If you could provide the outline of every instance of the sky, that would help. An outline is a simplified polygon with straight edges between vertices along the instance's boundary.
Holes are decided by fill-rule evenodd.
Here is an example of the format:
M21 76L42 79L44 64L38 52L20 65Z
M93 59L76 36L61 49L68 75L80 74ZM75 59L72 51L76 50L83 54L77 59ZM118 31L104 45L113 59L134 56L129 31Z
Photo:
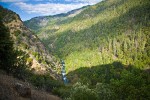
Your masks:
M20 15L20 16L23 21L28 20L34 17L41 16L54 15L62 13L67 13L67 12L75 9L80 8L87 5L92 5L97 3L103 0L0 0L0 5L13 11Z

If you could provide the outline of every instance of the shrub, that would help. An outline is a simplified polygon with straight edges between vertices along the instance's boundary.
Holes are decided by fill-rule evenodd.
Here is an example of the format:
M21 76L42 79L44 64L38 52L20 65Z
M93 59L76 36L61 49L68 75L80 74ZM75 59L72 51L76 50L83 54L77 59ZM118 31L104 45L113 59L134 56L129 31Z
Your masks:
M68 98L70 95L71 86L63 86L59 88L54 88L52 92L53 93L63 98Z
M99 100L112 100L113 91L112 93L110 86L111 85L101 83L97 83L96 85L96 89L95 89L98 95Z
M53 78L48 75L37 75L31 74L33 75L30 75L28 79L31 83L39 88L41 88L47 91L51 91L49 92L53 91L54 88L58 88L62 86L61 82L58 81L53 79Z
M20 30L16 30L14 33L15 36L17 36L21 34L21 31Z
M32 65L33 59L31 58L27 58L27 61L29 65Z
M74 85L73 84L73 88L72 86L70 97L66 99L77 100L98 100L98 97L95 90L89 88L88 85L84 85L78 82Z

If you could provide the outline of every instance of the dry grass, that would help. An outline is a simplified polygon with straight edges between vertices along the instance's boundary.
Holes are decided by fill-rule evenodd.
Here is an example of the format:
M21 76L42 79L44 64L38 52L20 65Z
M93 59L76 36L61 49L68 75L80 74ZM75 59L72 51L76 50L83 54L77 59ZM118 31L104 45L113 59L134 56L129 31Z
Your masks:
M26 82L23 82L11 76L9 76L4 72L0 70L0 100L62 100L58 97L43 91L37 90L30 84ZM20 83L24 85L25 86L27 86L31 88L31 98L25 98L21 97L14 87L15 87L15 83Z

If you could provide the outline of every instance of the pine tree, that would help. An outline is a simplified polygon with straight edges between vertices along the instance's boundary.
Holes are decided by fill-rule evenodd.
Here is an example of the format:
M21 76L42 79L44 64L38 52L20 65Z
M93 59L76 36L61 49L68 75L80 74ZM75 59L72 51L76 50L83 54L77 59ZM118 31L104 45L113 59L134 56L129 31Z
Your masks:
M13 43L10 37L10 34L8 30L4 25L0 19L0 68L1 68L8 71L10 70L11 66L13 66L14 63L13 58L14 60L13 55L14 55L13 50Z

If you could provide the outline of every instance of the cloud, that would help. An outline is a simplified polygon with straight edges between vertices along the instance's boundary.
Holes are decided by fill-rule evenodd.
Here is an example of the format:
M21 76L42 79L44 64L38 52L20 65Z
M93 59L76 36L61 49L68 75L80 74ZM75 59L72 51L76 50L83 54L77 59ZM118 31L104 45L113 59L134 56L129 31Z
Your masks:
M19 7L24 11L30 14L34 14L47 15L53 15L63 13L65 13L69 11L74 9L81 8L81 7L89 4L85 3L71 4L62 4L56 3L58 4L54 3L39 4L28 4L23 2L19 2L14 4Z
M0 0L0 2L13 2L11 3L16 2L22 2L31 1L31 0L4 0ZM32 0L33 3L33 1L35 2L39 1L43 1L44 0Z
M66 0L64 1L71 2L82 3L86 3L91 4L89 5L95 4L103 0Z
M0 0L0 2L22 2L27 1L29 0Z

